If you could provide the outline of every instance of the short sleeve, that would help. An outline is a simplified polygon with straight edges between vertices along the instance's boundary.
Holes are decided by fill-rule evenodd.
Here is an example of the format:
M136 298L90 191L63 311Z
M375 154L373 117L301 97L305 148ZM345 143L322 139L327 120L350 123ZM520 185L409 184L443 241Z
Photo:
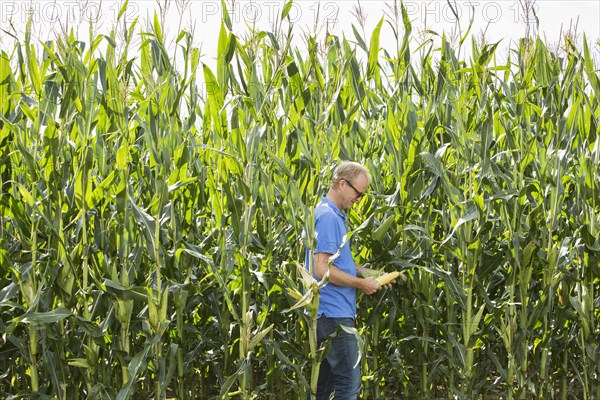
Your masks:
M317 245L313 253L324 253L335 254L338 250L342 239L342 235L338 226L338 217L331 213L323 213L315 222L315 233Z

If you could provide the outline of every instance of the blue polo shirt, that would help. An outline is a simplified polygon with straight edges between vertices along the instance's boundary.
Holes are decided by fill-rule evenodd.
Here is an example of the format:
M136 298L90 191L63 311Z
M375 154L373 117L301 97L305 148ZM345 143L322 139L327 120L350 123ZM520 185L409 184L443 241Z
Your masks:
M334 204L324 196L315 209L315 233L317 244L313 254L323 253L336 254L344 236L347 232L346 221L346 215ZM320 291L320 300L318 314L336 318L355 318L356 312L356 289L352 287L339 286L329 282ZM333 261L333 265L352 276L356 276L356 268L350 248L349 239L342 248L339 257ZM310 250L306 249L306 269L310 266L309 262Z

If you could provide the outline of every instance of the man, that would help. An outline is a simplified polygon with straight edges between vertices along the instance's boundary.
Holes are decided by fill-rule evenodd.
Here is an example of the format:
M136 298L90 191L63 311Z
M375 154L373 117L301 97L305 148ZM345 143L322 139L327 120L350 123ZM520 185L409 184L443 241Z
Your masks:
M320 297L317 327L317 339L320 344L336 331L338 325L353 327L356 314L356 288L368 295L374 294L382 288L376 280L369 276L377 272L355 263L351 252L349 240L340 248L347 231L345 210L349 209L363 198L370 182L370 174L366 168L355 162L344 161L335 170L329 190L315 209L315 232L317 244L313 257L313 269L315 278L320 280L329 268L329 281L320 291ZM354 335L341 331L333 338L328 355L321 365L318 383L317 400L328 399L331 393L335 393L334 400L347 400L356 399L361 387L360 365L357 365L358 357L358 346ZM340 250L340 254L329 267L329 258ZM309 261L310 251L306 250L306 266L310 265Z

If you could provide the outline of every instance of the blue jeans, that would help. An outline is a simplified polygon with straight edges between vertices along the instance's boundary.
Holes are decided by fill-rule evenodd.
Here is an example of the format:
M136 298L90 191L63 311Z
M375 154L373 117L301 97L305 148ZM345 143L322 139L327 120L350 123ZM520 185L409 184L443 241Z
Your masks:
M318 382L317 395L317 400L329 400L331 393L334 393L334 400L355 400L360 392L361 386L361 372L360 365L357 365L358 357L358 346L355 336L340 329L338 333L331 341L331 347L325 360L321 363ZM350 318L328 318L322 315L317 322L317 339L320 346L330 335L336 332L338 325L342 325L350 327L354 327L354 321Z

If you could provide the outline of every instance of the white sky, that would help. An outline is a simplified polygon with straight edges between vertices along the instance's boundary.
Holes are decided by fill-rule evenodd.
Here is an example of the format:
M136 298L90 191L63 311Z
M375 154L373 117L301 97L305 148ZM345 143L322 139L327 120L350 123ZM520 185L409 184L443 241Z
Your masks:
M447 1L430 1L410 0L403 2L413 25L413 36L415 40L424 37L419 34L428 29L450 35L457 30L458 22L463 31L467 28L471 14L475 17L471 33L479 38L484 30L486 42L502 41L498 50L506 49L518 38L524 36L527 23L520 0L451 0L459 12L459 20L455 17ZM117 15L123 3L117 0L26 0L16 1L0 0L0 28L17 34L22 37L26 20L32 15L34 23L34 36L42 40L47 40L68 26L79 32L81 40L87 41L90 18L94 22L96 33L106 33L114 27ZM189 29L193 24L197 46L201 46L203 56L202 61L210 65L214 62L221 17L221 2L213 0L175 0L169 1L135 0L129 2L125 15L128 22L138 18L143 28L152 18L155 10L164 9L165 35L173 41L180 29ZM364 37L367 43L376 24L385 13L390 13L391 1L363 0L296 0L289 15L295 26L294 31L300 47L305 48L302 39L302 32L323 34L326 25L330 31L353 40L352 23L363 33L356 16L356 7L360 4L366 16ZM600 59L600 0L536 0L534 4L539 22L539 33L549 46L558 44L561 34L576 26L581 41L585 32L596 59ZM236 34L243 35L246 26L254 24L259 29L270 30L284 7L285 1L267 0L234 0L236 7L231 16ZM381 35L381 46L391 49L395 48L392 31L385 23ZM0 30L0 47L5 50L9 37ZM233 0L226 0L229 6Z

